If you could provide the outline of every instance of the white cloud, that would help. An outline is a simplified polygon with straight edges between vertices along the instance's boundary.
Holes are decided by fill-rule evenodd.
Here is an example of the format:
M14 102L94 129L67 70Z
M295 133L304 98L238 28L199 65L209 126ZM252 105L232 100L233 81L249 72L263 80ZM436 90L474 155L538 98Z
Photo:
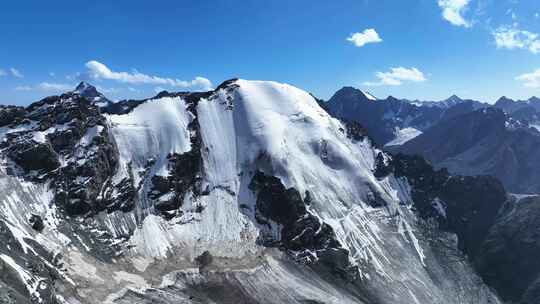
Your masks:
M347 38L347 41L352 42L355 46L360 47L361 47L369 43L378 43L383 41L375 30L370 28L371 29L366 29L362 32L352 33L350 37Z
M74 87L73 85L69 84L61 83L57 83L43 82L39 84L38 84L37 88L44 91L69 91L73 89Z
M46 82L42 82L37 85L33 87L26 86L18 87L19 88L24 88L24 91L35 90L37 90L47 92L59 92L72 91L75 86L71 84L64 83Z
M124 83L133 84L142 84L163 85L172 87L187 88L196 88L205 90L209 90L213 87L211 81L203 77L197 77L193 80L187 81L176 79L147 75L137 71L129 72L119 72L113 71L105 65L97 61L90 61L85 64L88 70L88 76L94 79L101 79L112 80Z
M56 78L56 74L53 72L49 72L49 76L54 78L55 76Z
M470 27L472 22L466 20L463 16L463 14L467 9L467 7L471 0L438 0L438 5L442 10L442 14L443 18L452 24L457 26Z
M9 69L10 72L13 77L19 78L23 78L24 76L20 71L12 67L12 68Z
M108 88L97 85L96 88L99 92L107 94L116 94L121 92L125 89L121 88L110 87Z
M164 91L166 90L162 87L155 87L154 90L155 93L159 93L163 91Z
M539 35L536 33L518 29L516 23L512 26L502 26L492 32L494 37L497 48L514 49L526 49L535 54L540 53L540 42Z
M540 69L538 69L530 73L523 74L515 78L517 79L515 80L522 81L524 86L526 87L533 88L540 88Z
M421 71L414 67L410 68L399 67L391 68L389 72L376 72L375 76L379 79L377 82L364 82L363 85L370 86L380 86L385 85L398 86L403 84L403 82L422 82L427 80L424 75Z
M60 92L71 91L75 86L71 84L60 83L42 82L34 86L19 86L15 87L16 92L17 91L33 91L54 92Z
M31 91L34 89L30 86L18 86L14 88L16 89L14 90L19 91Z
M12 67L12 68L7 69L9 70L0 69L0 77L5 76L11 75L12 76L18 78L23 78L24 76L20 71Z
M517 16L515 12L510 8L510 10L509 8L506 12L506 15L509 15L513 21L516 21L517 20Z

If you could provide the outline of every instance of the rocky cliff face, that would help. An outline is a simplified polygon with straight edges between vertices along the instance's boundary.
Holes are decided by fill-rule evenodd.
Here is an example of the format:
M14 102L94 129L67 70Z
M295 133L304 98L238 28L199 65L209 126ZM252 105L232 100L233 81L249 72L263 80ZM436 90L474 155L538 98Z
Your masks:
M292 86L271 82L229 80L210 93L162 93L147 100L106 103L88 85L63 95L46 98L26 108L0 107L1 166L0 178L0 303L409 303L500 303L498 296L479 278L466 254L480 256L476 244L485 240L506 197L501 185L489 178L461 179L433 171L418 162L392 157L375 147L359 123L344 123L327 114L311 95Z
M535 195L532 196L514 196L504 205L496 222L491 229L475 259L478 271L482 274L486 282L498 290L503 298L509 302L522 303L538 303L540 299L540 263L534 258L540 254L540 243L537 234L540 227L540 198Z
M459 248L466 253L476 270L488 284L498 291L504 300L510 303L536 303L540 300L539 289L540 264L533 257L540 254L539 238L536 233L540 224L539 218L540 200L537 195L507 195L501 183L491 176L466 177L449 175L445 169L435 170L421 157L398 154L385 164L380 163L378 170L406 177L412 187L411 195L418 213L422 218L436 220L440 228L455 233L458 237Z

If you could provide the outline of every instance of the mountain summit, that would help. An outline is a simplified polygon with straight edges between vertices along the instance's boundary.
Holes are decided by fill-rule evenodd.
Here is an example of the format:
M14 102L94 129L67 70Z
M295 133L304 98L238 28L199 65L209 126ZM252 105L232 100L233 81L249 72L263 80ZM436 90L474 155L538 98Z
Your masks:
M101 107L105 107L111 104L112 102L108 99L103 94L98 91L96 87L86 82L82 81L77 86L73 92L74 93L78 94L83 97L88 99L90 101Z

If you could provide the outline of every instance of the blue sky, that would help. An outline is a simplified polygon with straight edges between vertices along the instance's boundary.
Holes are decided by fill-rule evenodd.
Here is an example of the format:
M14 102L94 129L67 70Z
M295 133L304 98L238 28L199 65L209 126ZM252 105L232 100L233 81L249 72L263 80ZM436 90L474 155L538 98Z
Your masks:
M343 86L354 86L371 92L378 97L393 96L412 99L439 100L452 95L492 102L503 95L515 98L527 98L540 92L540 0L346 0L338 1L306 0L238 1L228 0L202 1L31 1L3 1L0 8L0 104L27 104L41 97L58 93L74 86L81 80L89 80L113 99L149 97L162 88L173 91L205 89L233 77L276 81L290 83L326 99Z

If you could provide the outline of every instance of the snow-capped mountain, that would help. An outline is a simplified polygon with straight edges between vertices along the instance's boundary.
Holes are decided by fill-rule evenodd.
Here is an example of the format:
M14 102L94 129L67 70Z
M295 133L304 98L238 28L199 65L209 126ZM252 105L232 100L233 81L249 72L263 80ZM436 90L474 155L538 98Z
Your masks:
M161 93L151 99L119 102L103 106L100 93L86 95L89 85L61 95L48 97L25 108L0 106L0 303L220 303L502 303L497 290L504 299L521 299L526 288L528 299L535 299L537 292L529 277L507 291L503 280L491 277L479 267L499 258L499 252L489 251L489 259L482 259L488 237L496 240L509 229L498 221L499 211L512 200L498 181L489 177L461 177L435 170L419 157L391 156L374 146L363 128L356 122L343 122L329 115L310 94L289 85L261 81L229 80L208 93ZM346 88L343 93L369 100L367 95ZM498 268L503 277L513 269ZM399 109L404 103L385 101ZM478 274L491 279L487 286Z
M377 144L389 146L402 144L420 134L439 121L445 119L483 107L482 103L471 100L463 100L454 95L446 100L438 102L428 101L412 101L390 97L375 102L362 91L351 87L344 87L335 93L324 106L333 116L350 121L360 122L368 131Z

